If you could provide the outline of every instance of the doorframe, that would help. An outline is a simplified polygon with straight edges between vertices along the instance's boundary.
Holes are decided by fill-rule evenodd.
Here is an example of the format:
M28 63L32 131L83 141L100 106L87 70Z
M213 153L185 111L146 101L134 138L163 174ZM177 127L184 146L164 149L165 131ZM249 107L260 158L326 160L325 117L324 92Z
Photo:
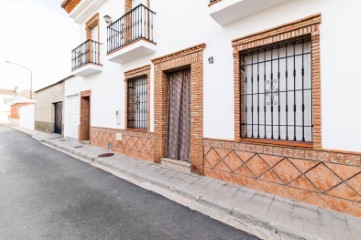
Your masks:
M99 13L95 13L86 23L86 28L85 26L86 34L86 39L88 40L92 40L97 42L100 43L100 28ZM92 58L98 58L99 60L100 48L100 44L97 44L98 48L97 50L98 56L92 56L93 52L92 50L93 46L94 45L90 42L88 42L86 47L89 48L89 52L87 55L87 61L89 61L92 63L94 63L94 59ZM98 28L98 39L94 40L92 39L92 35L91 30L97 26Z
M161 160L165 155L166 125L167 107L168 81L167 72L178 70L185 68L190 68L191 72L191 154L191 171L204 176L203 143L203 51L207 45L201 44L165 56L154 59L152 61L154 65L154 158L155 162L160 163Z
M91 90L86 90L88 91L84 91L80 92L80 118L78 134L78 140L81 141L85 141L89 140L89 143L91 143ZM83 126L82 122L84 119L84 105L82 100L85 98L88 98L89 100L89 108L88 119L89 127L88 131L89 139L84 139L84 135L83 131L84 126Z

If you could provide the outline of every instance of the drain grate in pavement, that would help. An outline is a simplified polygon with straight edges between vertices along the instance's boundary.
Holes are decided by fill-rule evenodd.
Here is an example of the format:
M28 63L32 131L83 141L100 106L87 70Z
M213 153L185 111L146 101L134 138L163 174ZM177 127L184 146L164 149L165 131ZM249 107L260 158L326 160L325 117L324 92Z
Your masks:
M76 146L73 148L82 148L84 146Z
M114 153L106 153L98 155L98 157L103 158L114 156Z
M67 139L61 139L58 141L67 141Z

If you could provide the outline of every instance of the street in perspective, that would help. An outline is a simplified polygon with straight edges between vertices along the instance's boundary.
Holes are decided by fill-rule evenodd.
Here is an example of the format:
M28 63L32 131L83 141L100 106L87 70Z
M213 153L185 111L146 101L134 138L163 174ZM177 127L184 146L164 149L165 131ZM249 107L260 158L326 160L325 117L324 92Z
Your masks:
M355 0L187 0L179 1L145 0L2 0L0 7L1 44L0 56L0 240L57 239L75 240L162 239L361 240L361 109L357 103L361 102L359 72L361 65L361 34L359 30L361 1Z
M99 169L43 145L28 135L3 126L0 126L0 230L0 239L129 239L248 239L252 240L257 238L175 203L156 194L142 189Z

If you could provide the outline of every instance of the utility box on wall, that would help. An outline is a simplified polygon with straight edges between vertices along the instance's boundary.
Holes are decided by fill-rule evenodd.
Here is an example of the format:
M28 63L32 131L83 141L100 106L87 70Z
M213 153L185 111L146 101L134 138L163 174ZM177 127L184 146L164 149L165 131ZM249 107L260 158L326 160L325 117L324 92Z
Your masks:
M116 133L116 137L115 135L116 141L122 141L122 133Z

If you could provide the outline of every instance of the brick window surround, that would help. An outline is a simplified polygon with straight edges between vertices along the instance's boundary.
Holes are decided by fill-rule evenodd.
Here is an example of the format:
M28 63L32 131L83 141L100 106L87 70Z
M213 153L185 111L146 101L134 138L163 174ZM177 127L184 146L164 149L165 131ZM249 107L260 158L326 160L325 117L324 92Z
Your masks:
M94 41L100 42L100 34L99 17L99 13L95 13L86 23L86 28L85 26L86 34L86 39L91 39L91 31L94 27L98 26L98 39Z
M141 131L150 132L150 75L151 65L148 65L131 70L130 70L124 73L125 77L125 129L131 131ZM130 80L141 76L145 76L146 74L147 78L147 128L145 129L136 129L128 128L127 124L128 122L128 115L127 117L128 109L128 81Z
M155 69L154 78L154 160L159 163L165 154L166 121L167 102L168 80L167 73L187 68L190 68L191 72L191 165L191 171L202 175L204 174L203 153L202 144L203 146L203 51L207 45L201 44L152 60Z
M91 92L92 91L88 90L80 93L80 123L79 127L78 136L79 141L91 140L90 132L91 124Z
M317 149L321 149L322 145L321 140L321 105L320 70L320 35L319 28L321 21L321 14L316 14L297 21L274 28L256 33L248 36L233 40L234 72L234 95L235 99L234 104L234 115L235 119L234 123L235 135L235 141L243 141L256 142L281 145L285 145L305 147L309 147ZM255 139L241 138L240 127L244 113L241 113L240 104L240 94L242 91L240 82L244 80L243 75L240 71L240 52L251 49L255 49L264 46L275 44L305 36L311 36L311 42L312 94L312 112L313 134L313 143L308 143L262 139Z

